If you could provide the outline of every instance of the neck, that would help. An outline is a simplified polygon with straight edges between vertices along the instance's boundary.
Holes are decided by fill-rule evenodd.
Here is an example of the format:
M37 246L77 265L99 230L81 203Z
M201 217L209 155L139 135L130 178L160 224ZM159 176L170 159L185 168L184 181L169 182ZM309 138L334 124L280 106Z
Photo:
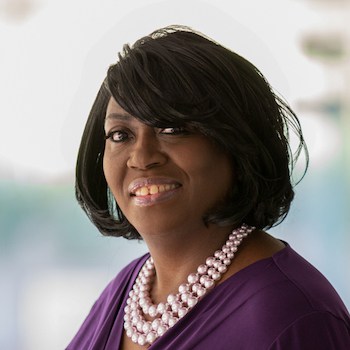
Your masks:
M165 300L168 294L177 292L178 286L186 281L189 274L196 271L197 267L201 264L205 263L206 258L213 255L216 249L220 249L227 239L233 228L227 227L218 227L213 225L208 227L203 227L202 229L190 232L182 230L181 232L154 235L144 235L144 239L148 247L154 262L156 273L154 281L152 285L152 300L157 303Z

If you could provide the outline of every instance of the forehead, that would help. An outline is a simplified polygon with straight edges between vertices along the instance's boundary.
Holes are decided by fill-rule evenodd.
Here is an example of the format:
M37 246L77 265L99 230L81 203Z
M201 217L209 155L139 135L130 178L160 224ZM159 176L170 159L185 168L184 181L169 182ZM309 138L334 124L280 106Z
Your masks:
M111 97L107 106L105 118L106 122L107 121L111 119L129 119L133 117L128 113L117 103L113 97Z

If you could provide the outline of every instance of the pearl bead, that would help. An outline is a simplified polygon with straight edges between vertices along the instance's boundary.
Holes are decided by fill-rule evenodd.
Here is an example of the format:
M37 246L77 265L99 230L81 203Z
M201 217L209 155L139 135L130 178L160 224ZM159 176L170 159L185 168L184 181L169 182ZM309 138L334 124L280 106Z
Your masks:
M213 276L211 275L216 272L215 268L209 268L207 273L208 273L209 276Z
M140 320L139 316L135 316L137 317L133 317L131 321L132 323L132 325L136 326L137 324Z
M148 314L152 317L155 317L156 316L158 312L157 311L157 307L155 305L151 305L148 310Z
M131 337L132 342L137 343L138 339L138 336L136 332L134 332Z
M205 288L201 286L197 289L196 293L198 297L203 297L201 296L205 295L206 291L206 288Z
M143 306L148 304L146 298L143 297L139 299L139 304L142 308Z
M154 272L155 271L151 270L148 269L144 271L144 275L147 277L151 277L154 273Z
M213 257L208 257L206 260L206 265L210 267L214 265L213 264L216 259Z
M171 316L172 315L168 312L165 312L162 316L162 318L161 318L164 323L167 324L168 324L169 319Z
M181 306L182 305L178 302L176 301L172 303L171 306L172 311L177 312L178 310Z
M141 283L145 284L149 283L150 279L148 277L142 276L141 279Z
M182 293L189 291L189 286L186 284L181 284L178 289L179 292Z
M213 266L215 269L221 264L220 260L216 260L213 264Z
M140 288L141 291L147 291L151 288L147 285L141 285Z
M200 282L203 286L205 282L206 281L210 278L209 277L208 275L204 275L200 277Z
M208 268L207 265L201 264L203 265L201 265L197 268L197 272L202 275L206 273Z
M233 259L234 255L234 253L233 252L229 252L228 254L227 252L227 258L229 259Z
M218 272L214 272L211 277L214 281L216 281L220 279L221 278L221 274Z
M136 325L136 329L140 332L141 332L143 327L143 323L140 319L140 321L138 321Z
M145 345L146 341L146 337L145 336L141 334L141 335L138 336L138 338L137 343L141 346Z
M170 304L171 304L176 301L177 297L173 294L169 294L167 298L167 302Z
M204 286L206 289L209 289L214 286L214 281L211 279L209 279L205 281Z
M157 334L160 336L161 336L166 332L168 328L164 325L160 325L157 330Z
M198 283L194 283L196 284L193 284L191 290L196 293L199 287L200 289L201 285Z
M178 314L179 318L181 318L186 315L187 311L188 312L187 308L183 307L181 307L180 309L179 307Z
M166 305L163 303L159 303L157 307L157 311L159 314L163 314L166 310Z
M229 240L233 241L234 240L236 239L236 235L233 233L229 235Z
M196 297L189 297L187 301L188 306L191 308L195 305L197 304L198 300Z
M198 274L192 273L188 276L187 281L188 279L188 283L192 284L197 282L199 278Z
M221 261L225 259L226 258L226 254L225 253L221 253L219 257L219 258Z
M146 339L147 343L151 344L156 340L157 336L155 333L156 332L151 331L153 332L149 332L146 337Z
M222 250L225 254L229 252L230 251L230 247L226 245L225 244L222 248Z
M128 314L132 317L130 318L135 318L136 316L136 319L139 315L139 314L138 310L133 310Z
M143 325L142 329L143 333L147 334L152 328L151 323L149 322L145 322Z
M171 316L168 321L169 327L173 327L176 323L178 320L176 317L173 317Z
M159 319L154 319L151 324L152 329L156 331L160 325L161 324L161 320Z
M227 266L231 264L231 259L227 258L226 257L223 261L223 263Z
M131 310L130 303L129 304L125 306L124 311L126 313L130 313Z
M216 252L215 250L214 257L218 258L222 252L221 250L217 250Z
M147 291L140 291L136 294L140 297L138 298L149 298L149 292Z
M224 264L220 264L217 268L218 272L222 274L223 272L224 274L227 270L227 266Z
M181 294L181 299L183 302L187 302L188 298L190 297L190 293L186 292Z

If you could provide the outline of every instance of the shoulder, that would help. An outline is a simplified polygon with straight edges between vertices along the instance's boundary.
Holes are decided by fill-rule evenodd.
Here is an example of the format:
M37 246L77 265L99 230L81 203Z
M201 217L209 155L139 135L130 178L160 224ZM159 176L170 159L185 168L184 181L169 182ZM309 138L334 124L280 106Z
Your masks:
M273 256L271 265L261 277L266 279L261 283L261 289L254 299L257 310L262 310L261 319L267 325L275 330L276 339L271 349L350 349L350 316L343 302L329 281L312 265L288 246ZM266 309L266 305L269 305L270 315Z
M95 348L103 348L99 344L104 344L108 339L110 330L113 328L117 317L120 323L122 321L121 314L122 306L141 267L148 257L147 254L133 261L121 270L118 274L104 289L99 297L94 304L78 332L66 349L85 349L94 347ZM118 344L117 333L122 331L118 328L116 332L113 336L114 341Z
M348 311L333 287L321 273L287 245L284 249L280 251L270 258L261 260L240 271L222 284L221 293L225 294L227 302L223 311L230 327L235 323L235 330L238 326L240 334L251 334L246 340L252 347L258 343L264 348L269 348L274 341L278 342L293 336L300 339L310 326L316 334L321 331L323 337L327 337L327 333L322 330L327 328L329 333L342 334L346 341L350 341L350 319ZM271 349L286 349L282 346ZM296 344L292 349L300 349ZM232 337L236 336L233 331ZM313 321L317 318L318 322ZM218 293L220 289L218 285Z
M322 311L330 313L339 318L348 318L349 315L340 297L334 288L324 275L320 272L312 265L297 253L288 245L283 251L282 251L273 256L272 258L276 268L286 282L286 284L295 290L295 294L299 294L300 296L312 311Z
M283 310L288 314L292 314L297 318L305 314L313 312L325 312L334 315L334 317L350 322L349 318L349 314L343 302L331 284L318 270L302 257L298 254L287 244L285 248L266 260L266 268L256 275L254 279L251 283L254 290L260 290L254 296L258 302L266 302L275 309Z
M350 333L349 324L347 325L344 320L336 317L331 313L323 311L315 311L300 317L287 327L278 335L269 348L269 350L277 350L281 349L286 350L290 349L309 350L307 349L330 350L346 350L350 349Z

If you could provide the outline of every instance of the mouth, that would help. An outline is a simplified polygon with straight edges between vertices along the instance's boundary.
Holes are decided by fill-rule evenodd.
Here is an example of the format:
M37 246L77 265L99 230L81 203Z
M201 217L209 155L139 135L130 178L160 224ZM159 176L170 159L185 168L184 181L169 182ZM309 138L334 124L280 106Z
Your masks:
M133 199L136 205L145 206L155 204L169 199L173 197L173 196L181 186L181 184L173 180L164 178L144 178L133 181L129 186L129 194Z
M152 195L169 191L173 190L179 187L180 185L174 183L172 184L159 184L161 185L153 184L148 186L144 186L137 188L129 194L132 196L145 196Z

